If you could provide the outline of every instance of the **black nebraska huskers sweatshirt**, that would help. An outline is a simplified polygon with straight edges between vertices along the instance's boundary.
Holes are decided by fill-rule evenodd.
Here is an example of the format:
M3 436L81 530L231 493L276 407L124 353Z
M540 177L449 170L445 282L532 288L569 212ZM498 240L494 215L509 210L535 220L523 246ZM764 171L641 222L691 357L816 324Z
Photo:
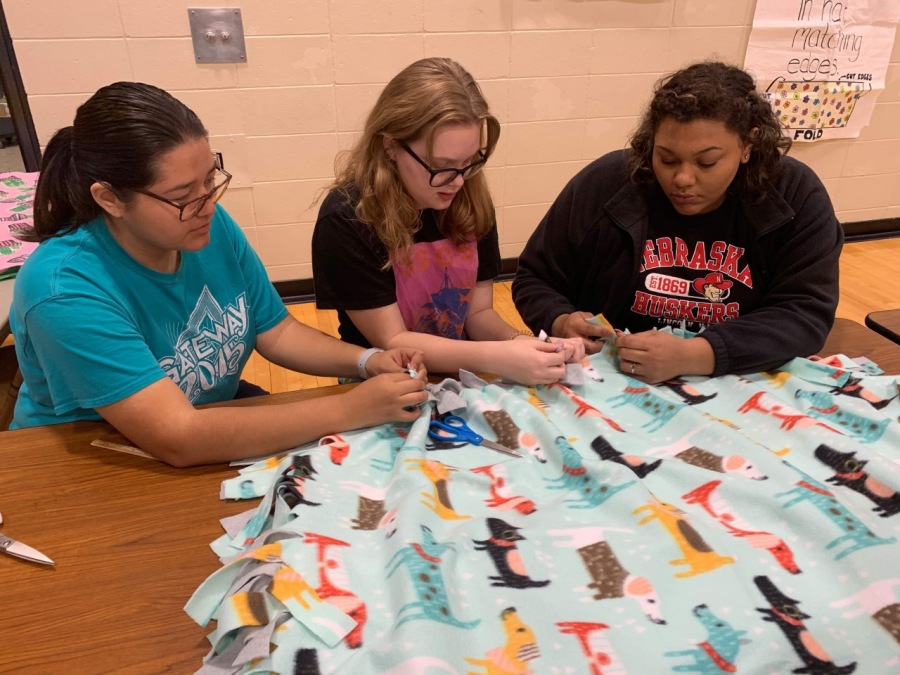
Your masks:
M701 334L714 349L716 364L713 374L757 372L778 367L795 356L810 356L821 349L832 326L839 297L839 259L844 237L823 184L809 167L789 157L781 157L782 172L770 194L753 202L733 186L729 191L737 201L735 217L741 230L748 232L747 256L761 298L756 309L710 326ZM658 186L637 186L626 177L623 150L605 155L587 166L568 183L534 232L519 259L519 266L512 289L515 306L531 330L549 332L555 318L574 311L601 312L619 329L627 325L644 258L651 211L667 198ZM709 262L704 274L718 275Z

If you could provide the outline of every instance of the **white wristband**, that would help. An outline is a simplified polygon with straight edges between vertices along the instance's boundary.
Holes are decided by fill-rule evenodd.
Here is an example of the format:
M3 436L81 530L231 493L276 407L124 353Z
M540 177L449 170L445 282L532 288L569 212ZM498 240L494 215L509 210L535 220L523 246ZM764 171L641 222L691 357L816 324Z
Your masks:
M366 369L367 362L372 355L385 351L375 347L364 350L357 359L357 368L359 377L364 380L368 379L369 375Z

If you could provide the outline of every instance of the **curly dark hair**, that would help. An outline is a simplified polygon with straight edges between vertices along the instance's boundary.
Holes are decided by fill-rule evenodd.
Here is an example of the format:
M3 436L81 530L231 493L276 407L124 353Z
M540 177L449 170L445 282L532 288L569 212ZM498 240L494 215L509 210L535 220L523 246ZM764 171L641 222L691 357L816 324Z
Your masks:
M728 130L738 135L742 142L751 142L754 150L748 162L740 166L737 179L741 188L754 198L759 198L770 190L781 171L780 155L789 151L792 141L782 134L782 129L770 105L756 90L753 78L745 70L717 61L704 61L687 67L664 77L656 83L653 97L643 114L639 126L630 139L631 152L627 157L627 170L632 181L638 184L656 183L656 178L652 165L654 138L661 122L668 117L682 124L698 120L717 120L722 122Z

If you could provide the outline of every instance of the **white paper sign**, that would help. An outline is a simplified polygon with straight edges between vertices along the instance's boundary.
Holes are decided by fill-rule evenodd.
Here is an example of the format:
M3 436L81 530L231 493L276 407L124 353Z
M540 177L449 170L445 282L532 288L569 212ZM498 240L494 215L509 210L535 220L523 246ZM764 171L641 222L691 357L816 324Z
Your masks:
M758 89L766 94L787 134L796 141L811 141L856 137L864 126L868 124L877 98L885 86L885 77L900 15L900 0L758 0L744 66L756 77Z

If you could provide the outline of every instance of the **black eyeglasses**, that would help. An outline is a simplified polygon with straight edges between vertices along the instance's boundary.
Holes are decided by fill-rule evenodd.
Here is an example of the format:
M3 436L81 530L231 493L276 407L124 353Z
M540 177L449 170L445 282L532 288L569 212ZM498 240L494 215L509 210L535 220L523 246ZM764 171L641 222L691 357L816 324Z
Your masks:
M454 169L452 168L435 170L430 167L414 152L410 149L406 143L398 141L398 144L430 174L430 185L433 187L441 187L449 184L455 180L458 175L462 176L464 180L468 180L479 172L487 161L487 157L480 149L478 153L480 160L460 169Z
M179 209L179 220L183 222L194 218L205 206L210 199L214 204L218 202L224 194L232 178L232 175L217 165L216 168L216 177L220 174L224 176L224 180L217 184L207 193L187 202L181 203L173 201L147 190L141 189L134 189L134 191L166 203L178 209Z

